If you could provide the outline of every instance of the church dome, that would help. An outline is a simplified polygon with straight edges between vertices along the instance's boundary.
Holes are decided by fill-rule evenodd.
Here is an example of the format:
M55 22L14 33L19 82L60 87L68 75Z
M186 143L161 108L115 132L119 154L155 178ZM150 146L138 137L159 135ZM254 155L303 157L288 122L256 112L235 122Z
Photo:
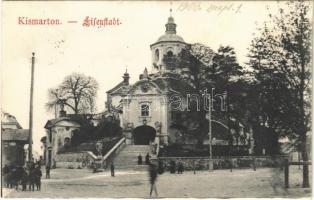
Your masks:
M165 25L165 33L161 36L160 36L156 42L150 45L150 47L152 55L152 68L151 73L163 73L167 71L174 71L174 65L173 65L167 61L172 60L172 56L178 56L183 50L187 50L190 48L190 44L186 43L182 37L178 35L177 34L176 28L177 26L173 17L170 14L170 18L169 16L167 22Z
M166 29L165 34L159 37L156 43L163 42L178 42L185 43L185 42L182 37L176 34L176 26L177 26L174 21L174 19L171 15L168 19L167 23L165 25Z
M183 42L183 43L185 42L182 37L176 34L165 34L161 36L160 36L157 41L158 42Z

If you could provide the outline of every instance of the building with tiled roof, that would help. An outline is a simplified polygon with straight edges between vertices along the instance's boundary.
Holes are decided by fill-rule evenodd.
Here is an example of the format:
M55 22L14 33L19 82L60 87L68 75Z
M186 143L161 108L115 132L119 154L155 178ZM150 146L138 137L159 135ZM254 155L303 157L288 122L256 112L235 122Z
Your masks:
M15 116L11 115L12 114L2 112L1 117L1 139L2 161L2 165L12 165L16 166L19 165L21 166L25 164L27 152L26 153L26 148L29 143L29 130L27 129L22 129L21 125L19 123L16 119Z
M15 116L12 115L8 113L2 112L1 113L1 128L4 129L19 129L23 128L21 126L16 119Z

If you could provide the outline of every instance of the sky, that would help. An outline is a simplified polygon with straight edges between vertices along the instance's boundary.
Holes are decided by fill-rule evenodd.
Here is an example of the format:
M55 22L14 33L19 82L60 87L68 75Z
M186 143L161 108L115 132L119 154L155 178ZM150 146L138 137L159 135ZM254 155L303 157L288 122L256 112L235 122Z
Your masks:
M210 47L215 51L222 45L229 45L234 47L240 64L245 65L247 52L251 40L258 27L268 20L268 14L278 11L278 1L255 1L243 2L239 1L173 2L163 1L159 2L151 1L142 2L138 1L131 2L97 1L51 1L45 2L39 1L21 2L3 1L2 7L1 102L2 110L15 116L24 129L28 129L29 117L29 108L31 61L31 53L35 52L36 60L34 81L34 132L33 136L34 146L34 152L42 153L40 139L45 133L44 124L50 119L54 118L54 113L46 111L45 104L48 100L47 90L60 84L65 77L73 72L78 72L95 78L99 84L97 99L97 111L101 113L105 109L106 92L120 82L126 66L131 77L130 82L134 83L145 68L151 69L151 54L149 45L155 42L165 31L165 24L172 8L172 15L177 25L177 34L183 37L187 43L201 43ZM100 18L118 18L122 22L119 26L95 27L88 27L82 26L84 18L88 16ZM18 17L59 19L63 24L58 26L24 25L18 24ZM70 20L78 23L66 23Z

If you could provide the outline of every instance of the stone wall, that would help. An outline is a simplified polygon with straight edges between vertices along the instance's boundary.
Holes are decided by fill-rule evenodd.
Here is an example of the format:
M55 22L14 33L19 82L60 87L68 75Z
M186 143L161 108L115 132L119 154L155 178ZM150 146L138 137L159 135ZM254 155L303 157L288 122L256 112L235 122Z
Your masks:
M57 168L80 168L89 167L93 161L94 160L88 152L74 152L72 153L67 153L57 154L55 158L55 163Z
M61 168L74 169L78 169L83 168L82 165L82 163L78 162L56 162L56 168Z
M281 155L279 156L258 156L254 157L250 156L246 156L227 158L228 157L222 158L214 158L213 163L214 169L230 169L232 163L232 168L253 168L255 163L255 167L280 167L284 160L288 158L288 156ZM182 162L185 170L199 170L209 170L209 157L160 157L153 161L156 165L160 161L162 162L166 170L169 170L170 166L170 162L173 161L177 164L180 160Z

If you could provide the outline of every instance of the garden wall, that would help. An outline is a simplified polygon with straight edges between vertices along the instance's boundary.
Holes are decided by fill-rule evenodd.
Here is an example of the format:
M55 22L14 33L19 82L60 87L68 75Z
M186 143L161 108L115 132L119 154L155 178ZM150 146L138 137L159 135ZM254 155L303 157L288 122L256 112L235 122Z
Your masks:
M55 163L57 168L80 168L89 167L94 160L90 153L86 152L75 152L71 153L67 153L57 154L55 158L56 163Z

